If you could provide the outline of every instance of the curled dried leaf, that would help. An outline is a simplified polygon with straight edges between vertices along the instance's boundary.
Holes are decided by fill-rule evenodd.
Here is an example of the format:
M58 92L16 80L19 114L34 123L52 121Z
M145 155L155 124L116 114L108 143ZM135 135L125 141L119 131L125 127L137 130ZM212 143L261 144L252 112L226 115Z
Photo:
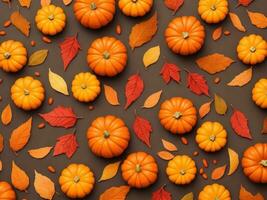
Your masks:
M28 188L29 184L29 178L25 171L23 170L18 166L17 166L15 162L13 160L12 164L11 175L11 181L13 186L17 189L21 191L25 191Z
M3 125L7 125L11 123L12 119L12 112L10 104L8 104L3 110L1 114L1 120L3 124Z
M172 143L166 140L162 139L162 143L164 148L169 151L177 151L177 147Z
M165 151L159 151L157 154L161 159L166 160L170 160L174 158L174 155L173 154L169 152L164 150Z
M238 30L242 32L246 32L246 29L243 25L238 15L232 12L230 12L229 15L232 23L234 27Z
M104 91L105 97L108 103L112 105L120 105L118 98L117 91L113 88L110 86L104 84Z
M53 147L49 146L48 147L44 147L35 149L28 150L29 155L34 158L39 159L41 159L48 155Z
M211 176L212 180L216 180L220 179L224 176L226 169L226 165L225 165L218 167L213 170Z
M155 106L156 106L159 101L161 96L162 90L159 91L154 93L149 96L145 101L143 107L146 108L151 108Z
M112 178L117 174L121 161L120 161L113 163L109 164L106 166L105 167L99 180L99 182L111 179Z
M238 153L233 150L234 149L228 148L229 162L229 170L228 174L229 176L233 174L237 169L239 165L239 157Z
M241 87L245 85L251 81L252 77L252 68L250 68L242 72L236 76L235 76L233 80L232 80L226 85L231 86L237 86Z

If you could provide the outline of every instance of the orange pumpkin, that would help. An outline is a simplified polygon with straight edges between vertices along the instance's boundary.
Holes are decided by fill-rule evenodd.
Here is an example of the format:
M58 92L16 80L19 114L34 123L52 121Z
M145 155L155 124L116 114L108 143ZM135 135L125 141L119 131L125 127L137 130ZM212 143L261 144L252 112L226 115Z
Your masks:
M112 77L118 74L123 71L126 65L127 61L127 50L124 44L120 41L113 37L102 37L104 38L99 38L94 41L91 45L88 50L87 57L87 61L90 68L98 75L103 76L107 76Z
M255 103L255 104L264 109L266 109L267 107L267 95L266 97L267 91L267 79L263 78L261 78L261 79L257 81L252 90L252 99Z
M143 16L150 11L153 4L153 0L119 0L118 5L120 9L126 16L137 17Z
M113 19L115 12L115 0L75 0L73 8L76 19L84 26L88 28L94 29L98 29L108 24Z
M157 180L158 168L157 164L154 158L150 155L144 152L138 152L134 153L131 153L123 162L121 166L122 174L122 178L127 182L130 187L139 188L144 188L149 186L155 182Z
M0 183L0 200L16 200L16 196L15 192L12 187L8 182L2 181Z
M242 158L242 165L244 174L252 181L256 183L267 183L267 143L258 143L253 146L251 146L245 150L245 151Z
M201 192L199 193L198 200L231 200L231 195L228 189L227 189L222 185L216 184L216 183L214 184L205 186Z
M199 51L203 45L204 44L205 34L204 26L202 26L200 22L196 17L192 16L181 16L183 17L178 17L173 19L169 24L165 31L165 39L169 48L175 53L177 54L184 55L190 55L195 53Z
M162 103L160 109L158 116L161 124L164 128L174 134L184 134L191 131L195 125L197 121L197 111L192 102L188 99L180 97L174 97L172 98L167 100Z
M108 116L100 117L96 118L88 129L87 132L88 145L91 150L95 155L106 158L112 158L121 155L128 146L128 145L130 138L130 134L128 129L122 119L116 117L112 115L106 115Z

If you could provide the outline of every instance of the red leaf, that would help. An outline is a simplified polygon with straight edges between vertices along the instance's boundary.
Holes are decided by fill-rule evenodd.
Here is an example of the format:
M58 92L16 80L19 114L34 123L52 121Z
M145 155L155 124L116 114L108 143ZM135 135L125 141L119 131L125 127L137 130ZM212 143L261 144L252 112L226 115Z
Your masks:
M76 135L74 134L67 134L62 136L58 138L57 137L57 142L54 148L54 152L53 156L56 156L62 154L67 154L65 155L69 158L72 157L72 156L75 152L77 150L78 144L76 139Z
M47 113L43 114L39 114L42 118L52 126L57 127L61 127L68 128L72 127L76 124L77 118L71 107L67 107L59 106L58 107Z
M182 5L183 5L184 1L185 0L164 0L164 2L167 8L168 8L174 11L175 14Z
M77 33L75 36L67 37L60 45L61 51L61 55L63 62L64 66L64 70L66 70L71 61L74 59L80 49L80 45L77 39Z
M238 0L238 5L237 6L241 5L246 7L249 6L250 2L251 4L253 0Z
M234 109L234 111L230 119L231 124L233 129L237 134L238 135L245 138L252 139L252 135L251 137L250 132L248 125L248 120L244 114L240 111L236 109Z
M207 96L209 96L209 89L206 81L204 77L205 76L200 75L200 74L188 72L187 79L187 87L193 92L198 95L205 94Z
M180 70L181 72L180 68L176 65L171 63L165 63L162 68L160 73L165 83L167 84L169 83L171 79L177 81L175 82L180 82Z
M142 79L139 74L134 74L136 75L133 75L129 78L125 88L126 104L124 108L126 109L142 94L144 87L144 83Z
M172 199L171 194L171 193L165 190L163 185L162 187L157 190L154 192L153 192L152 196L152 200L170 200Z
M150 137L152 130L152 128L150 122L146 119L139 116L136 116L133 126L134 131L137 137L149 147L151 146L150 143Z

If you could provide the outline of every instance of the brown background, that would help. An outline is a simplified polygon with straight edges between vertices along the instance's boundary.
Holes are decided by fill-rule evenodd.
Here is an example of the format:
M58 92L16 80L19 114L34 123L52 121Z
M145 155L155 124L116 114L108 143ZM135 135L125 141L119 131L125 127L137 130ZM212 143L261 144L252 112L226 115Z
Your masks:
M200 168L202 158L207 158L211 163L212 159L218 159L218 166L228 163L227 147L231 147L239 152L240 156L247 147L258 142L266 142L267 138L260 133L263 119L267 112L255 106L251 99L251 90L254 84L258 79L267 75L265 62L253 68L253 80L247 85L241 88L229 87L225 85L236 75L248 67L237 60L235 47L242 36L252 33L257 33L267 38L267 32L256 28L250 24L245 7L235 8L236 1L230 0L230 10L238 14L247 29L247 33L242 33L234 29L228 17L222 24L225 30L231 30L231 35L227 37L223 36L219 41L215 42L211 39L211 32L220 25L207 25L202 21L206 28L206 39L204 47L195 56L183 57L171 53L166 46L163 35L168 22L176 16L191 15L197 16L197 0L186 0L182 8L173 16L171 11L165 7L162 0L155 0L153 10L143 18L132 18L124 16L117 7L115 19L107 26L99 30L89 30L81 26L75 19L72 12L72 5L65 7L60 0L53 0L55 4L63 7L68 17L66 29L60 34L53 38L53 44L46 44L41 41L41 33L37 31L34 22L34 17L39 6L39 1L33 0L30 9L20 8L21 13L31 21L31 33L28 39L12 26L5 30L9 33L0 38L1 42L8 39L21 40L27 47L29 55L35 51L44 48L49 49L49 55L45 63L40 66L31 68L27 66L20 73L12 74L0 72L0 76L4 81L0 88L0 95L4 98L0 104L0 111L10 102L14 115L13 123L7 127L0 126L5 139L5 148L0 157L3 162L3 170L0 174L0 179L10 181L10 175L11 161L13 160L29 174L31 183L27 193L17 192L18 199L26 198L30 200L40 198L35 192L33 187L34 169L51 178L56 184L57 193L53 199L67 199L61 192L57 181L61 170L69 164L75 162L87 164L94 171L96 179L100 177L103 167L107 164L119 160L123 160L129 152L145 151L153 155L157 160L160 169L159 178L154 185L146 189L140 190L132 189L127 199L132 200L139 198L144 199L150 199L152 192L164 184L167 184L167 190L171 192L174 199L178 199L190 191L194 192L196 198L200 190L206 185L215 182L211 180L203 180L199 175L194 182L187 186L177 186L169 182L165 173L166 162L157 157L156 153L163 148L161 144L161 138L168 139L178 146L178 154L186 154L191 155L196 150L200 152L199 156L194 158ZM197 127L206 120L219 121L224 125L228 132L229 137L227 146L220 152L212 154L207 154L198 149L194 139L195 130L185 136L189 139L189 146L182 145L178 137L170 134L160 126L157 116L160 103L166 99L175 96L180 96L190 98L198 108L202 103L207 102L209 98L195 95L186 88L185 72L182 72L182 84L172 83L165 85L159 74L164 61L164 57L182 68L201 73L207 78L211 94L217 93L225 98L228 103L241 110L247 115L254 140L249 140L238 137L231 128L229 121L231 110L230 108L225 116L215 114L213 106L211 113L203 120L199 120ZM107 103L102 92L99 98L90 105L96 106L93 111L88 111L88 104L79 103L71 96L65 96L52 90L48 82L48 68L63 76L68 83L69 88L74 75L82 71L89 71L86 61L86 51L92 41L96 38L108 35L117 37L127 45L129 58L126 70L115 78L101 78L101 83L111 85L118 91L121 104L125 104L124 93L124 86L129 76L139 71L145 82L145 90L141 97L126 111L121 106L115 107ZM116 159L111 160L99 158L93 155L87 146L86 131L92 120L98 116L115 113L118 117L123 118L131 130L132 136L129 147L123 155ZM37 160L29 157L27 150L55 144L57 137L72 132L73 129L52 128L48 124L45 129L40 130L36 127L43 120L36 114L49 111L58 105L72 106L77 114L85 118L78 121L76 128L79 146L77 151L70 160L64 155L53 157L51 152L45 159ZM33 75L38 70L41 74L40 80L45 84L46 92L46 101L41 108L33 112L25 112L16 108L10 99L9 91L10 87L17 78L27 75ZM128 43L128 35L133 25L152 16L155 11L158 11L159 25L157 34L152 41L131 52ZM236 62L224 72L217 75L223 79L218 86L213 83L214 76L210 76L196 67L195 58L216 52L224 54L233 58ZM32 135L28 145L15 156L8 147L8 142L10 131L30 117L33 116L33 124ZM240 166L238 170L233 176L226 176L217 182L229 188L234 200L238 199L238 194L241 182L249 190L253 192L261 192L267 198L266 185L252 184L243 174ZM71 36L78 32L82 50L71 64L66 72L64 72L58 45L67 36ZM152 148L148 148L136 138L132 130L132 124L134 117L134 108L141 115L149 119L153 127L151 138ZM147 49L158 44L161 46L161 57L157 63L145 70L142 63L142 56ZM85 199L98 199L99 195L107 188L124 184L119 171L116 177L110 180L96 184L92 194ZM141 109L141 105L150 94L163 88L163 93L159 104L153 109ZM11 12L17 9L18 2L14 0L10 9L5 3L0 3L0 24L8 19ZM266 0L256 0L247 8L251 11L258 11L267 14ZM115 34L116 24L122 24L122 33L121 37ZM52 174L47 171L48 164L56 167L58 173ZM47 106L47 99L52 96L55 100L54 106ZM35 48L29 46L30 40L34 40L38 43ZM207 171L208 175L214 167L212 164Z

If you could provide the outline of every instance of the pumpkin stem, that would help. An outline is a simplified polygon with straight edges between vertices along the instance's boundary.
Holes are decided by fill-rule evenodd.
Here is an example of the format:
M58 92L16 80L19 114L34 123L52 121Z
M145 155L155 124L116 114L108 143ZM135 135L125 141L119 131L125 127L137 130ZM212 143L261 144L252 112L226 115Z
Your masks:
M90 9L92 10L96 10L97 7L96 6L95 2L92 2L90 5Z
M30 94L29 90L25 89L24 90L24 95L27 96Z
M137 164L135 170L138 174L139 173L141 172L141 165L139 164Z
M86 84L82 83L84 84L81 84L81 88L84 89L88 88L87 87Z
M180 172L179 172L181 175L185 175L186 174L185 170L180 170Z
M211 142L214 142L216 140L216 136L215 135L211 135L209 138Z
M80 181L80 177L79 176L75 176L73 179L74 182L77 183Z
M185 40L186 39L189 37L189 33L187 32L182 32L182 36Z
M252 47L249 48L251 49L249 49L251 53L253 53L257 50L256 49L253 45Z
M54 15L52 14L48 16L49 21L50 20L54 20Z
M106 129L104 132L104 138L109 138L110 134Z
M181 113L177 111L178 112L175 112L173 116L175 119L179 119L182 115Z
M139 0L132 0L133 3L135 3Z
M264 167L267 167L267 160L261 160L260 164Z
M9 52L5 52L4 54L4 58L7 59L8 59L12 56L11 55Z
M216 9L216 6L214 5L213 5L209 8L213 11L217 10Z
M219 197L215 197L215 199L213 200L220 200Z
M109 59L110 57L109 51L108 53L106 50L103 54L104 59Z

